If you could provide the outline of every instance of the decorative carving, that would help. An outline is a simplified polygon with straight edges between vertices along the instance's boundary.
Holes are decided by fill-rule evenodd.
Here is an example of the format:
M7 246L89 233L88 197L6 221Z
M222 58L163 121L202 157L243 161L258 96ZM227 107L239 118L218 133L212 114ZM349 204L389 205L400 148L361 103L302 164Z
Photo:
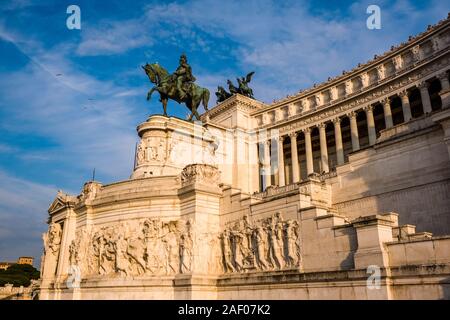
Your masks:
M340 124L342 119L338 117L333 119L332 120L332 121L335 125Z
M297 221L291 220L284 220L280 212L276 212L272 216L253 224L249 220L248 216L245 215L242 219L225 228L220 237L221 241L223 267L225 272L244 272L254 270L262 271L269 270L279 270L289 268L299 268L301 260L300 258L299 225Z
M356 118L357 114L357 113L356 111L352 111L347 114L347 115L350 119L355 118Z
M337 87L334 86L329 89L330 91L330 100L337 100L338 98L338 92Z
M353 90L353 88L352 81L350 80L345 82L345 94L348 95L352 94Z
M361 81L362 85L364 88L369 86L370 82L370 78L368 73L362 73L360 76Z
M185 273L190 272L192 267L193 249L192 221L188 220L185 225L183 232L181 233L180 240L179 254L180 258L180 272Z
M402 100L407 99L408 99L408 90L405 89L398 93L398 95Z
M144 139L143 141L142 139L138 146L136 153L136 164L139 165L145 162L146 158L146 147Z
M60 249L62 232L61 225L58 223L50 223L48 232L43 234L44 246L44 250L45 254L49 253L53 255L54 256L58 256L59 251Z
M368 106L364 106L363 109L366 113L371 112L372 112L374 107L372 106L374 105L366 105Z
M202 181L203 182L212 185L216 185L219 183L220 175L219 170L215 166L207 164L192 164L187 166L182 170L181 175L182 186L188 185L193 183Z
M417 62L421 60L421 53L420 46L418 45L415 46L411 48L411 54L412 52L414 62Z
M163 221L155 217L154 219L144 219L135 230L130 231L127 223L118 225L99 228L94 230L89 234L83 229L77 231L76 236L69 247L69 260L71 265L79 266L82 276L95 275L110 275L115 274L119 276L152 275L187 273L192 271L194 240L193 224L191 220ZM49 239L57 239L56 235L50 236L50 234L58 233L56 227L52 227L49 232ZM48 244L59 242L49 240Z
M291 139L295 139L294 138L296 139L298 135L298 132L292 132L288 134Z
M381 80L385 78L385 66L383 64L376 66L378 80Z
M54 276L55 272L56 272L57 262L60 250L62 233L61 224L52 222L49 226L48 232L44 233L42 237L44 245L44 250L41 263L42 263L41 274L42 278L49 276Z
M436 36L432 38L431 41L434 53L435 52L436 52L440 50L441 48L441 39L440 41L439 36Z
M153 139L148 139L147 143L146 154L144 155L147 155L147 160L152 161L164 162L166 159L166 150L165 139L159 138L151 138Z
M84 185L81 193L78 197L79 201L94 200L101 187L101 184L97 182L91 181L84 183Z
M399 56L395 56L392 60L395 70L398 71L402 69L403 67L403 59L401 55L397 55Z
M445 80L448 81L448 76L447 72L442 72L437 75L438 78L441 82Z
M306 128L301 129L302 132L306 135L306 134L310 134L311 132L311 128L308 127Z
M315 102L315 106L318 107L322 105L322 95L323 94L319 93L314 96Z

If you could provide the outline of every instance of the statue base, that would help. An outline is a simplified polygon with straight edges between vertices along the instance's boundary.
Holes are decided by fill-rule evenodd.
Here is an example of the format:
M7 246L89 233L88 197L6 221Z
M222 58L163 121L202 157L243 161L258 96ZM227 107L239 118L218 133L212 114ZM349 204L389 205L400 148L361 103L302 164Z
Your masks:
M147 121L139 125L137 129L140 141L136 149L134 170L131 176L132 179L148 177L178 175L186 165L193 163L201 163L214 164L212 145L214 141L208 134L200 121L196 122L190 122L173 117L169 117L158 115L154 115L149 117Z

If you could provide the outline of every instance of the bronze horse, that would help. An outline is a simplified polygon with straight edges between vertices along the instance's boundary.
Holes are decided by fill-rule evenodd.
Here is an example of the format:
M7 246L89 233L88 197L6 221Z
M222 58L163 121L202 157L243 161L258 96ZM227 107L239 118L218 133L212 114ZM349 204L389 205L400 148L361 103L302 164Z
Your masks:
M159 92L160 96L160 101L162 102L165 116L167 116L167 103L169 98L179 103L185 103L186 107L191 111L188 121L191 121L194 115L200 121L200 116L197 111L201 101L206 111L208 111L208 103L210 94L208 89L200 87L194 83L188 83L186 90L187 94L184 99L180 99L180 93L177 89L173 76L168 73L163 67L156 63L148 64L142 67L152 83L156 85L148 91L147 100L150 100L152 93L155 91Z

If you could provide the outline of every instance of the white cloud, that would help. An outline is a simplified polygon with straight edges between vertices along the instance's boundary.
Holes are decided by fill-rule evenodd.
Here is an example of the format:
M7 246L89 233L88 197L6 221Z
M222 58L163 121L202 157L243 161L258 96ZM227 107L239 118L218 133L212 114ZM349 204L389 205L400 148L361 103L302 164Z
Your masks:
M149 35L142 32L143 26L138 20L129 20L127 21L117 21L111 22L105 21L96 26L94 26L87 24L83 24L81 31L82 41L79 45L76 51L77 54L83 56L109 55L122 53L134 48L152 44L152 40Z
M14 177L5 172L0 171L0 179L2 182L0 185L0 260L14 261L21 255L32 256L39 260L42 250L41 234L46 230L47 209L56 194L56 187L45 185Z

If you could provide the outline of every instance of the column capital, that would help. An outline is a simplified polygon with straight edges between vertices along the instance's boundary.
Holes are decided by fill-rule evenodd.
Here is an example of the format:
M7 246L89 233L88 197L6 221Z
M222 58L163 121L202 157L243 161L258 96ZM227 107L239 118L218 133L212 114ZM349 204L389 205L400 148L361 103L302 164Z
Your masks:
M417 85L417 89L418 88L421 90L425 89L423 88L427 88L429 87L429 83L426 81L422 81Z
M277 137L278 142L283 143L283 142L286 137L285 135L281 135Z
M404 99L406 96L407 98L409 93L407 89L404 90L398 93L398 96L403 99Z
M357 113L356 111L352 111L348 113L347 112L347 116L351 119L352 118L356 118L357 114Z
M287 135L292 139L293 138L297 138L298 134L298 132L291 132Z
M340 124L340 122L343 120L339 117L335 117L337 118L333 118L332 121L335 125Z
M437 75L438 79L442 81L443 80L447 79L448 81L448 75L446 71L442 72Z
M271 139L265 141L264 140L264 145L269 147L271 143L271 140L270 142Z
M305 134L310 134L311 132L311 128L310 127L306 127L308 128L304 128L300 130Z
M389 97L387 97L383 99L380 101L383 105L390 105L390 101L391 102Z
M323 123L320 123L316 126L320 129L325 129L326 128L326 124L324 121Z
M366 105L368 106L364 106L363 109L365 112L372 112L374 107L373 105Z

